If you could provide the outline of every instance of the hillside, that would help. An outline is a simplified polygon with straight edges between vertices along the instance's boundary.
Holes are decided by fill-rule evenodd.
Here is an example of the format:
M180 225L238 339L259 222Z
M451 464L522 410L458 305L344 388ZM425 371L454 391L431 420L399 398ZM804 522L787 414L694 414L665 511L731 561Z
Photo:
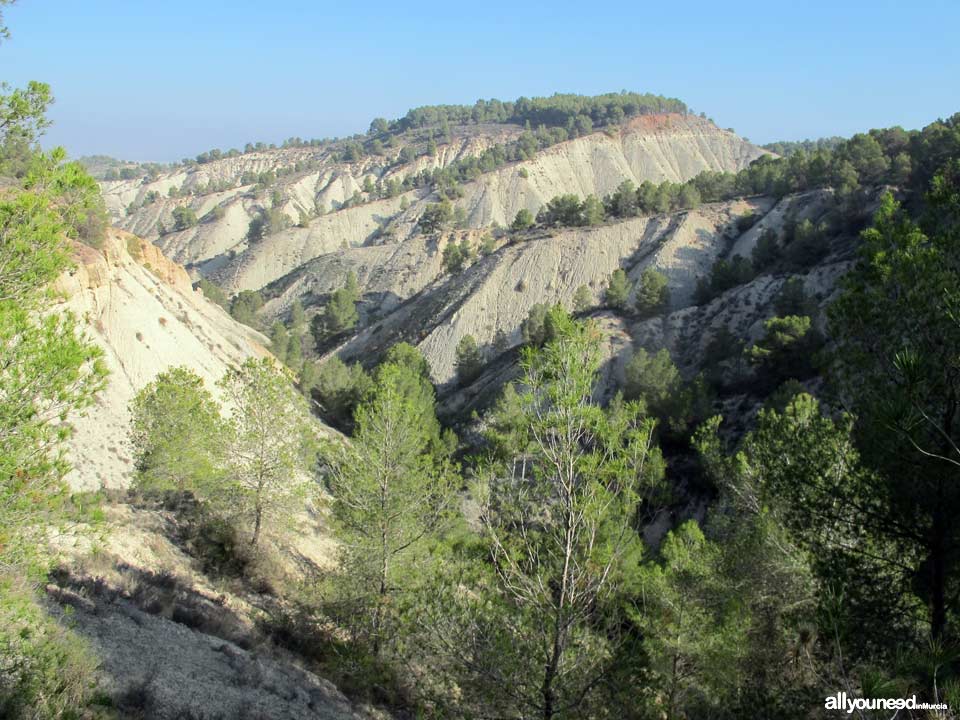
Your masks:
M373 316L382 318L338 350L346 359L370 359L394 342L408 341L420 348L430 362L436 382L447 383L453 378L456 345L464 335L470 334L484 347L490 347L498 333L504 334L510 347L521 343L520 326L534 304L561 304L571 308L574 293L581 286L587 286L596 305L600 305L605 284L613 271L624 265L635 280L645 267L655 267L668 278L673 308L689 306L697 277L707 273L716 258L727 251L736 217L751 212L764 212L770 203L765 199L703 206L692 212L629 220L593 228L559 230L509 244L452 279L440 277L440 248L416 250L398 251L385 262L363 256L368 250L357 250L337 262L321 258L308 269L310 284L303 277L267 306L267 312L275 312L301 293L319 294L332 290L338 274L349 268L356 271L365 295L370 294ZM394 300L406 300L416 293L416 297L393 312L387 312ZM385 307L375 305L378 297L385 298ZM434 278L426 273L433 267Z
M72 469L66 479L73 491L96 491L105 496L103 533L91 554L90 536L67 533L57 540L67 560L46 590L57 617L68 607L70 627L93 646L101 662L98 677L102 692L125 717L138 712L148 717L176 720L187 714L226 718L252 712L290 720L323 717L339 720L367 720L381 716L356 708L331 683L302 667L302 658L273 643L257 618L275 609L269 595L237 578L232 582L209 570L209 559L202 556L202 517L172 511L163 504L143 503L131 489L133 473L129 405L134 395L161 372L179 366L191 369L219 397L218 379L249 357L270 357L267 338L236 321L192 286L185 268L165 258L158 248L124 231L110 230L101 249L75 244L75 267L55 283L59 299L53 312L71 311L83 320L85 333L102 350L110 375L94 406L68 419L74 430L67 450ZM331 564L335 545L328 529L303 509L295 514L304 528L289 544L276 548L270 557L272 581Z
M128 404L136 392L166 368L183 365L193 370L212 387L229 366L241 364L247 357L268 355L266 337L235 321L191 286L190 278L182 267L170 261L154 246L124 231L109 231L102 252L77 244L77 268L57 282L64 297L58 309L69 310L85 320L87 334L103 349L110 374L107 388L99 395L95 406L72 422L77 431L71 443L72 472L68 479L75 488L89 489L126 487L133 469L127 437L129 432Z
M371 187L418 174L425 169L443 168L515 138L518 130L509 126L472 126L461 130L452 142L438 145L435 154L404 163L392 157L344 163L332 151L299 149L277 150L215 161L191 170L178 170L147 183L124 181L103 183L104 194L113 217L123 227L156 242L168 255L213 277L228 290L258 289L314 258L346 247L395 242L412 236L426 203L436 198L426 189L416 189L383 200L362 191L366 179ZM684 182L705 170L736 172L765 152L695 115L642 115L625 123L548 147L531 159L502 167L464 185L463 194L455 203L469 228L508 224L522 207L534 213L554 195L565 193L606 195L624 180ZM284 175L269 187L278 200L266 198L267 190L245 185L185 199L166 197L172 187L181 192L218 183L239 183L245 174L296 168L297 164L316 164L316 169ZM291 225L304 216L303 226L283 229L252 245L245 240L251 219L268 209L279 208ZM173 228L173 209L187 204L202 221L194 227L157 237L157 223ZM140 204L151 192L160 197L127 215L123 209L131 203ZM350 205L355 193L360 193L362 202Z

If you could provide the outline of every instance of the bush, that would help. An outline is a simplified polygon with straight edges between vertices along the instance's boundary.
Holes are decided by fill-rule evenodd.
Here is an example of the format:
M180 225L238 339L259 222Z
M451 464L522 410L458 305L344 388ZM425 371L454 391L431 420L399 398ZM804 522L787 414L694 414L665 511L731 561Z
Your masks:
M195 286L200 289L205 297L229 311L230 307L230 301L226 294L221 288L211 281L205 278L201 278Z
M479 254L484 257L493 253L496 248L496 243L492 233L485 233L481 239L479 247Z
M126 246L128 254L135 260L138 261L142 259L142 251L140 239L134 236L131 236L126 239Z
M421 232L428 234L436 233L442 230L450 224L454 217L454 212L452 203L449 200L445 199L439 203L435 203L427 205L419 221L418 226Z
M218 205L211 209L204 217L204 221L209 222L216 222L223 219L226 213L225 209L221 206Z
M246 240L251 244L256 243L262 240L264 236L267 224L266 219L263 214L257 214L249 223L246 235Z
M808 218L794 227L786 247L786 258L796 267L807 267L816 263L825 256L829 248L827 237L827 227L823 224L815 225Z
M752 262L755 272L759 273L774 265L782 256L782 252L777 233L769 228L765 228L759 236L755 245L751 253Z
M172 211L175 231L182 231L187 229L196 225L198 221L195 211L191 208L186 206L179 206Z
M335 356L322 363L316 370L316 377L312 388L307 388L320 405L324 418L336 427L348 431L352 430L354 411L364 397L373 388L373 381L358 363L348 365Z
M679 372L673 362L668 350L663 348L653 355L642 348L637 350L628 362L624 370L625 378L624 393L627 399L644 401L649 412L660 417L668 417L672 409L671 402L679 387L680 379Z
M356 275L352 271L348 273L345 285L332 293L322 313L315 315L311 323L311 330L315 341L319 347L331 338L354 328L359 320L359 315L357 307L360 297L360 290Z
M521 208L516 214L515 217L510 226L511 231L520 232L529 229L535 224L535 220L531 212L525 208Z
M588 287L584 285L582 285L577 288L573 297L573 310L578 313L587 311L593 304L593 296Z
M753 263L738 255L734 255L731 260L719 259L713 264L709 278L698 278L694 301L699 305L705 304L724 292L728 290L748 282L754 278L755 274Z
M813 326L810 317L804 316L773 317L764 323L765 335L747 352L751 361L773 380L780 381L791 378L802 379L811 376L815 371L813 356L822 344L822 338Z
M243 290L232 299L230 306L230 313L235 320L254 328L259 328L260 322L257 314L264 304L263 299L259 292L247 290Z
M455 364L458 380L461 386L467 386L479 377L483 370L485 362L483 355L478 346L474 337L468 334L461 338L457 346Z
M8 576L0 576L0 655L3 671L0 675L0 716L12 720L34 720L38 718L55 718L61 720L77 720L86 716L84 709L92 699L95 686L96 659L83 639L65 628L47 613L30 591Z
M561 316L566 317L567 313L561 305L557 304L553 306L538 303L531 307L528 316L521 326L521 332L524 343L534 347L540 347L554 338L556 330L555 325L556 318Z
M623 269L617 269L610 276L605 293L604 299L607 307L612 309L621 311L627 308L628 300L630 294L632 290L632 285Z
M459 274L464 268L467 262L474 258L474 253L466 238L463 238L459 244L450 241L444 248L442 259L444 270L451 274Z
M669 308L670 300L670 292L666 276L655 269L649 268L643 271L637 288L635 300L635 308L640 318L648 318L664 312Z

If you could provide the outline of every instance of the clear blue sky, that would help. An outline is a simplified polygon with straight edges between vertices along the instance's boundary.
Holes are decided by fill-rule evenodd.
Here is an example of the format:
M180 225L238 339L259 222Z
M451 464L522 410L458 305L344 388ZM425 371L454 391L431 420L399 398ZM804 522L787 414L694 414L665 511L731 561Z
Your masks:
M340 2L177 0L20 0L5 12L13 38L0 46L0 78L16 85L33 78L51 83L57 98L46 143L64 144L73 156L98 153L139 160L172 161L214 147L241 147L248 141L278 142L289 136L322 137L364 132L373 116L398 117L411 106L570 92L590 94L625 89L673 95L756 142L834 135L898 124L911 129L960 110L960 4L959 0L788 2L683 1L525 2Z

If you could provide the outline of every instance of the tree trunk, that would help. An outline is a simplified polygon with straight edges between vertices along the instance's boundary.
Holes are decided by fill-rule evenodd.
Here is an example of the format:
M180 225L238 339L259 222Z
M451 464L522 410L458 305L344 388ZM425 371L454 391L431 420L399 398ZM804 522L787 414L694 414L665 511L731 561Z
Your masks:
M373 649L375 654L379 656L382 646L381 637L388 592L387 578L388 568L387 534L385 526L381 528L381 556L380 579L376 604L374 615L374 635Z
M543 720L552 720L556 712L556 693L554 685L564 644L562 618L561 612L558 611L555 616L552 652L546 664L544 671L544 678L541 690L541 694L543 701Z
M946 525L942 503L940 503L934 513L930 553L931 579L931 634L934 639L941 639L945 633L946 617Z
M255 525L253 534L250 543L252 547L256 547L258 543L262 522L262 507L258 499L255 509Z

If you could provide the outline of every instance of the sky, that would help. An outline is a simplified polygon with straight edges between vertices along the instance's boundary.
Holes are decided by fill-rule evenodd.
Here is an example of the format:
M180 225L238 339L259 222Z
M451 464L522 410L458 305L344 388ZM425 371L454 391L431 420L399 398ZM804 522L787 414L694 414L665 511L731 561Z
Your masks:
M960 3L956 0L899 2L843 0L736 2L609 0L602 2L377 2L166 0L19 0L3 13L13 36L0 45L0 79L16 87L33 78L51 83L56 99L44 145L64 144L71 156L102 154L137 161L174 161L213 148L242 148L246 142L341 136L365 131L374 117L394 118L421 104L473 103L478 98L514 99L563 92L594 94L624 89L672 96L757 143L850 134L876 127L916 128L960 110Z

